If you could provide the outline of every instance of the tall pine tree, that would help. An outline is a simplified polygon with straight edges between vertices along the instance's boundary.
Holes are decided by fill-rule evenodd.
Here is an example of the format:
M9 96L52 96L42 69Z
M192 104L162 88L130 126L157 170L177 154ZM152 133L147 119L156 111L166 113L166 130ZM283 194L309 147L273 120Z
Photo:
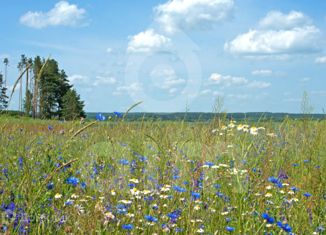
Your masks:
M66 120L74 120L80 117L85 117L85 114L83 110L84 105L83 101L80 100L80 97L74 89L69 89L63 97L62 102L63 100L62 107L63 105L62 112L62 117Z

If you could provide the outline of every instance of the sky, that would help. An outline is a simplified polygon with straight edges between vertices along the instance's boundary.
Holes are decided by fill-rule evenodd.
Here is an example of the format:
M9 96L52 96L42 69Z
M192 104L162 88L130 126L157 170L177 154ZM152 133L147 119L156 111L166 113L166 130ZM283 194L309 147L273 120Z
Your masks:
M45 58L49 56L57 60L61 69L65 70L70 81L85 102L85 111L90 112L101 112L124 111L133 104L139 101L144 101L135 111L150 112L212 112L218 100L222 100L224 112L285 112L298 113L302 112L302 96L306 92L315 113L323 113L326 107L326 1L320 0L159 0L142 1L126 0L78 0L60 1L12 0L1 2L0 27L0 59L9 58L8 79L9 89L18 75L17 65L21 54L31 57L38 55ZM17 94L15 94L9 109L17 109L18 103ZM4 71L4 66L1 62L0 71Z

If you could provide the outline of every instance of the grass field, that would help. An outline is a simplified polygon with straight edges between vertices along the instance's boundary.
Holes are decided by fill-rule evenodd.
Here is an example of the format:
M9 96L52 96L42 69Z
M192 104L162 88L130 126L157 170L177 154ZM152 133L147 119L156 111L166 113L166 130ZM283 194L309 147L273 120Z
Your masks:
M91 123L44 121L19 118L0 117L0 176L1 232L7 234L70 234L160 234L167 233L198 234L324 234L326 217L326 172L326 121L286 119L282 122L233 123L227 120L215 120L207 123L167 122L126 122L119 120Z

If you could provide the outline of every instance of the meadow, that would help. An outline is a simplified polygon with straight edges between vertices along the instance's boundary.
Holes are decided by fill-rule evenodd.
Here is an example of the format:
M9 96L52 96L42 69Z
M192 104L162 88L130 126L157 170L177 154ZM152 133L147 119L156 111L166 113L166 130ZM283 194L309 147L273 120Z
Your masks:
M128 122L119 117L104 121L68 122L33 120L28 118L0 117L0 204L1 208L0 233L11 234L198 234L324 234L326 217L326 173L326 121L309 119L295 120L286 118L281 122L266 121L248 122L244 120L235 122L228 119L217 119L207 122L161 121L138 121Z

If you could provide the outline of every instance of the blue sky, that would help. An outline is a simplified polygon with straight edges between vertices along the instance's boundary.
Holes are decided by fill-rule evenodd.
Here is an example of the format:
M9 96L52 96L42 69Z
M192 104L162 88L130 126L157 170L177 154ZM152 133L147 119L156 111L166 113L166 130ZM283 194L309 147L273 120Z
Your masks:
M217 97L222 97L224 101L224 110L230 112L262 111L281 112L301 112L301 102L304 91L308 93L315 112L322 113L326 105L326 0L311 0L183 0L140 1L122 0L118 1L82 0L57 1L13 0L2 2L0 18L0 60L8 56L10 63L8 74L10 86L18 75L17 66L21 54L31 57L38 56L55 58L68 75L70 80L85 102L87 111L123 111L133 104L142 100L143 104L136 110L150 112L201 111L210 112ZM17 96L16 94L10 108L17 108ZM5 69L1 64L0 71Z

